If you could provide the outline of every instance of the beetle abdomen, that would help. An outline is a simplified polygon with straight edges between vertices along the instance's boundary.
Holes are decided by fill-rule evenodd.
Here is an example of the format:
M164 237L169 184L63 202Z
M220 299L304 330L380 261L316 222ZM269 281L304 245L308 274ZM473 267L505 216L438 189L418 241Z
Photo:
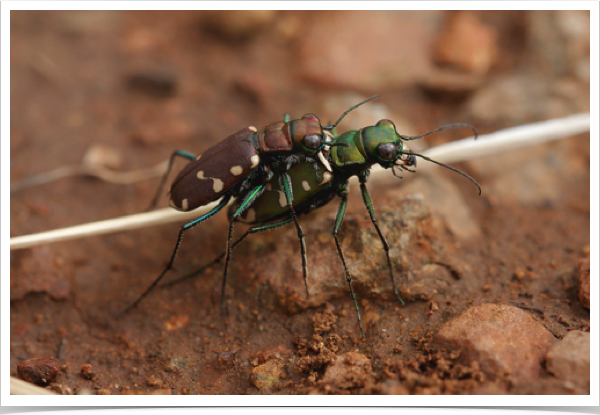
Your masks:
M238 221L250 224L255 224L268 222L286 215L290 212L282 185L280 172L276 172L271 180L266 184L264 192L253 202L251 206L238 217ZM307 200L309 200L324 189L328 187L333 177L331 173L320 163L316 165L312 162L305 161L293 165L287 172L291 180L293 206L300 205ZM231 206L229 210L229 218L240 205L242 198L238 198Z
M256 128L248 127L231 135L222 141L207 150L194 161L190 162L178 175L174 181L170 191L170 205L175 209L185 211L191 210L215 200L241 182L260 164L260 157L255 146L256 138Z

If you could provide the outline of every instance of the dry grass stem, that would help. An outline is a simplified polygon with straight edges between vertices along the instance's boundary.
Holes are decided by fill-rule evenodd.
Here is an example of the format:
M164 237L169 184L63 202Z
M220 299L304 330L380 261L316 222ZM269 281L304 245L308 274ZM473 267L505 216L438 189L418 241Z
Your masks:
M573 136L590 130L590 113L585 113L516 127L481 136L476 140L468 138L429 149L422 154L444 163L455 163L512 150L545 142ZM48 243L145 227L174 222L183 222L197 217L213 208L217 203L211 203L193 211L183 213L169 208L65 228L29 235L10 238L10 249L20 249ZM126 175L125 179L134 181L145 174L157 175L156 171L164 171L165 165L161 164L150 169L144 170L140 177L140 172L126 173L117 173L113 171L99 173L95 170L95 175L111 182L119 182ZM373 180L386 180L387 176L382 176L383 168L374 168L371 176ZM436 166L432 163L420 162L419 171Z

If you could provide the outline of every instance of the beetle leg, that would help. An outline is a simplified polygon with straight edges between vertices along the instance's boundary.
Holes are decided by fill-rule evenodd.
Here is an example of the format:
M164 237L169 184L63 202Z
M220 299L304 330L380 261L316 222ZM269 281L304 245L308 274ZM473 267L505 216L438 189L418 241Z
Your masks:
M149 293L172 267L177 253L183 237L183 233L191 228L204 221L218 212L226 206L230 200L230 196L226 195L221 200L217 206L216 206L210 211L196 219L183 225L180 230L177 239L174 249L169 262L162 272L154 281L133 303L123 310L116 314L116 318L124 314L139 304Z
M341 245L338 239L338 233L343 221L348 200L347 201L347 196L345 193L341 196L342 200L339 206L336 216L333 234L338 252L343 266L345 275L355 307L362 337L364 338L365 336L362 322L356 297L352 285L352 278L350 273L347 267L345 259Z
M394 292L397 298L403 306L404 302L400 296L395 283L393 270L389 252L389 245L386 239L383 235L378 224L376 216L372 202L368 191L365 183L361 177L360 186L364 204L370 216L372 222L378 234L384 249L386 253L389 272Z
M226 258L223 275L221 295L221 304L222 314L226 316L225 301L225 292L227 272L232 250L233 249L231 241L233 237L234 223L237 218L258 198L264 189L265 184L260 184L250 191L237 209L230 218L230 223L227 244Z
M249 229L237 240L231 246L232 252L236 246L244 240L248 235L281 227L291 223L294 220L290 217L274 223L256 226ZM203 273L205 270L218 263L226 256L226 252L224 252L209 263L191 273L160 285L162 287L171 286L183 281L197 276Z
M171 154L166 172L163 176L160 184L155 195L146 211L152 210L156 207L158 200L160 197L165 184L173 165L176 156L182 157L192 161L196 159L195 155L184 150L177 149Z
M306 291L308 296L310 295L309 292L307 280L308 278L308 271L306 251L305 236L302 229L300 225L296 214L293 207L293 198L291 182L291 177L286 173L282 173L281 180L283 185L284 193L286 198L287 204L290 209L291 216L295 224L300 242L301 253L302 259L302 268Z

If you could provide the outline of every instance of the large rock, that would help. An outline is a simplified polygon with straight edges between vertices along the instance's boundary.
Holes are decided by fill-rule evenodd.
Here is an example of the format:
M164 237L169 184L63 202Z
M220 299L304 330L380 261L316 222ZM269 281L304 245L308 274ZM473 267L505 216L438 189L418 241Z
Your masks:
M436 12L408 11L336 11L315 14L310 25L306 26L299 44L298 59L301 75L313 82L331 87L360 90L382 90L410 85L422 79L431 70L432 64L428 54L422 52L428 50L433 46L442 15ZM398 39L411 39L406 42L398 42ZM409 55L411 62L406 62Z
M472 361L477 361L482 371L492 378L509 378L517 383L538 378L542 369L541 363L548 349L556 340L551 333L528 313L516 307L497 304L487 304L481 306L469 308L459 316L448 322L442 327L435 337L434 341L437 346L449 350L457 350L461 351L460 361L469 366Z
M320 215L310 220L300 219L306 237L309 268L308 285L311 295L307 297L302 275L299 243L296 230L291 226L279 233L275 240L250 236L253 244L241 244L238 257L255 258L247 262L233 261L231 266L235 273L231 280L251 280L253 272L260 276L253 285L246 285L251 292L259 288L262 283L271 289L261 291L261 299L269 302L269 291L275 294L279 305L292 313L306 307L319 306L332 299L346 297L352 301L332 233L334 217L324 209L314 213ZM394 268L396 285L402 290L403 279L400 271L420 269L424 264L438 261L434 248L420 246L416 241L420 233L437 236L439 229L433 229L427 204L421 197L414 196L393 200L376 207L379 224L389 243L391 260ZM379 296L393 298L393 293L385 255L381 242L365 210L357 209L359 213L348 213L338 235L352 276L354 289L359 292L370 292ZM411 294L405 291L402 295L408 298ZM361 204L359 200L354 199L354 203ZM443 233L436 241L441 240Z
M497 31L491 26L486 24L474 13L470 11L463 11L451 14L440 37L437 39L435 51L435 60L443 65L449 65L472 73L481 74L487 73L496 59L497 51Z
M569 331L562 340L551 347L546 356L546 364L547 370L565 382L565 386L570 387L590 388L590 333L579 331Z

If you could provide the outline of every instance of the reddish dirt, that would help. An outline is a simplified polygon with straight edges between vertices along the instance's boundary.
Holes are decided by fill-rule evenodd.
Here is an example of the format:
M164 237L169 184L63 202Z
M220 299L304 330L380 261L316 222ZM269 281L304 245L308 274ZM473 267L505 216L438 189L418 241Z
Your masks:
M305 298L295 229L288 228L253 236L235 252L227 292L228 317L220 314L221 267L216 265L197 278L154 291L136 308L118 320L113 315L132 302L152 281L169 259L178 231L177 224L87 238L11 252L11 375L16 376L19 361L54 356L60 363L60 373L51 388L60 393L137 394L305 394L309 393L458 394L550 394L589 393L589 389L574 389L542 368L534 381L520 382L461 361L460 353L439 348L433 340L442 326L470 307L491 303L520 307L559 340L572 330L589 331L589 310L580 303L580 265L590 254L590 160L589 133L560 141L456 165L482 183L482 197L466 179L442 169L397 179L392 176L369 187L382 228L391 243L397 277L406 305L401 307L391 289L383 251L355 188L340 235L353 275L367 336L362 340L331 232L337 201L300 219L307 235L311 298ZM79 164L90 147L99 144L110 147L124 160L117 170L127 171L156 165L178 147L200 153L229 134L248 125L264 126L280 118L286 110L296 117L311 111L327 122L361 99L380 93L383 98L350 114L339 130L359 128L390 117L405 134L415 134L453 121L474 124L480 133L589 110L589 12L482 12L466 16L447 12L307 12L245 13L165 12L11 12L11 17L11 183L65 166ZM79 175L11 193L11 237L142 212L155 194L158 178L122 186ZM222 213L186 234L171 279L200 267L221 253L226 241L227 218ZM465 131L453 130L428 137L429 146L464 137ZM374 28L390 26L398 32L387 38ZM469 45L469 33L480 35Z

